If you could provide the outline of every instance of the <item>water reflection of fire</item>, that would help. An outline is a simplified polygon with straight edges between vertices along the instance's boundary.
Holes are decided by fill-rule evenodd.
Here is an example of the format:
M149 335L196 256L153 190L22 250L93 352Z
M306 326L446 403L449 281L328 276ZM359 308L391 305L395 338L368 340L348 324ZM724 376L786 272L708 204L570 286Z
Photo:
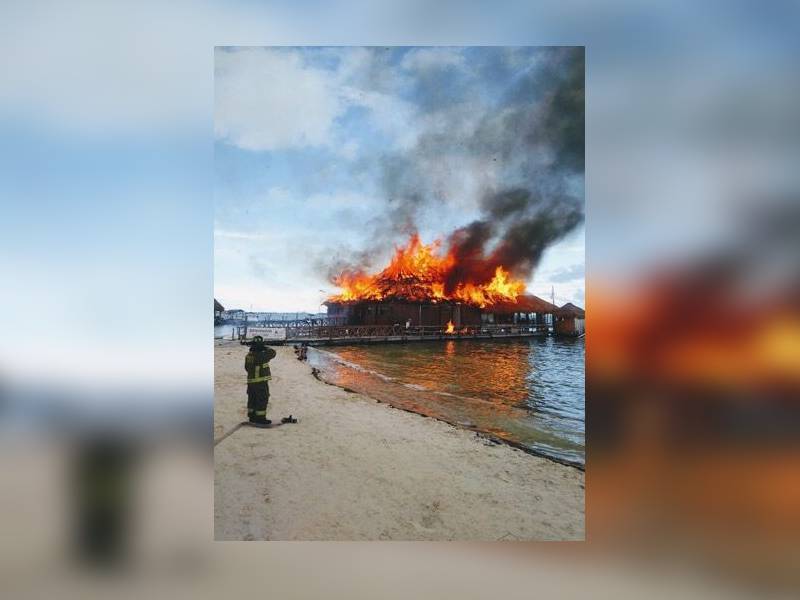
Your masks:
M440 240L429 244L422 243L418 235L414 234L405 246L397 248L388 266L377 274L368 274L361 270L346 270L333 278L333 283L342 288L342 292L329 298L329 302L349 302L393 299L434 303L442 301L455 301L482 307L501 302L514 302L520 294L525 293L525 282L515 279L503 265L482 261L470 266L459 262L452 250L442 254Z

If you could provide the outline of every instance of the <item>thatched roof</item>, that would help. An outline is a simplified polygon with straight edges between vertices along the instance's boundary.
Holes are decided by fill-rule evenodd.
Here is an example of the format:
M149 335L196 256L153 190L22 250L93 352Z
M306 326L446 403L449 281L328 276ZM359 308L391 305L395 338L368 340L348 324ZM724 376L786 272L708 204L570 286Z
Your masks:
M520 313L554 313L559 310L557 306L534 295L526 294L518 297L516 302L500 302L482 309L487 313L504 314L519 312Z
M571 303L567 303L558 310L559 316L571 317L576 318L585 318L585 310Z
M223 306L215 298L214 301L214 311L216 312L220 312L225 310Z

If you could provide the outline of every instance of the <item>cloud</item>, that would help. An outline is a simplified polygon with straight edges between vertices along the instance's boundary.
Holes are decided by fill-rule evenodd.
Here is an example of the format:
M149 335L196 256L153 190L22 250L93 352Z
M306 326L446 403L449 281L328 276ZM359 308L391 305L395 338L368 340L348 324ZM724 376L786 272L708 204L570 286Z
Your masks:
M357 81L347 80L340 89L342 101L347 103L351 106L361 106L369 110L367 117L372 127L377 131L385 135L390 144L396 148L405 149L411 148L416 142L418 131L414 126L418 119L416 108L410 103L396 96L357 86L356 83L364 83L359 75L350 72L350 77L354 77Z
M460 68L465 66L465 61L461 48L438 48L420 48L411 50L406 54L401 63L402 68L412 71L417 74L423 71L455 67Z
M246 150L259 151L332 145L332 129L334 121L346 108L335 88L331 72L306 65L298 51L254 48L235 50L218 48L215 57L215 130L217 137Z
M237 240L257 240L268 239L268 235L263 233L259 233L240 231L214 229L214 237L217 238Z
M574 264L567 267L561 268L554 272L548 277L549 281L556 283L564 283L584 279L585 275L585 268L584 264Z
M366 108L366 120L375 132L383 134L390 145L407 148L415 143L415 106L401 98L397 90L405 84L403 78L396 75L399 70L388 65L380 49L365 48L312 50L301 48L218 48L215 55L215 134L218 139L246 150L263 151L308 148L326 148L348 161L356 160L363 148L336 122L352 107Z
M338 146L338 154L342 157L348 160L354 160L358 156L359 148L358 143L353 140L350 140Z
M329 209L363 207L375 202L373 198L356 191L340 191L336 192L324 192L316 193L308 197L305 202L311 208L317 211Z
M258 280L267 281L274 279L275 275L273 270L267 261L251 254L248 259L249 263L250 271Z

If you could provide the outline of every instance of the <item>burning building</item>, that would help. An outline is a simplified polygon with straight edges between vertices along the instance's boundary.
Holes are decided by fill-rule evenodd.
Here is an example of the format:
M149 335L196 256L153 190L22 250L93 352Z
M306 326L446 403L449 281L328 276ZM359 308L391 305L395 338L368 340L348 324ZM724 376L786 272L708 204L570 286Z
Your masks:
M477 326L481 324L482 314L480 308L459 303L443 301L436 302L410 301L399 299L363 301L350 301L346 302L330 300L326 302L329 318L337 323L351 325L380 325L443 326L452 323L454 327Z
M513 301L505 301L496 303L482 310L482 322L490 324L524 324L553 326L555 315L559 309L553 304L537 296L529 294L523 294Z
M470 118L465 120L464 103L450 100L436 109L437 118L413 124L419 131L412 146L383 153L378 166L380 190L362 250L343 258L333 249L320 259L320 266L341 292L325 301L332 322L350 325L398 325L459 327L523 322L554 327L557 306L525 293L526 285L547 249L584 223L584 49L562 48L545 51L530 67L514 75L500 95L489 104L470 97ZM463 213L464 223L433 244L423 244L415 233L403 247L397 248L387 267L376 273L370 259L383 249L384 240L416 230L423 214L434 219L447 210L443 224L453 222L454 207ZM434 78L433 100L439 98L438 84ZM426 228L437 225L428 217Z
M329 318L337 323L351 325L449 326L457 328L487 324L524 323L545 324L545 315L553 315L559 308L535 296L524 294L525 282L514 278L502 264L466 263L459 260L458 254L453 248L442 254L440 242L425 244L414 234L405 246L397 248L388 266L379 273L369 274L360 270L346 270L334 277L333 282L342 289L341 293L330 297L326 302Z

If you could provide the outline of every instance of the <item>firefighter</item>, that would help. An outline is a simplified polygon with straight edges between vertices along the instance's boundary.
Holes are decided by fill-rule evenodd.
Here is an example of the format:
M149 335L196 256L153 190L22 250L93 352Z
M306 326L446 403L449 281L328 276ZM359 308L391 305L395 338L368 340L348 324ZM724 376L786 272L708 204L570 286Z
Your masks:
M272 379L268 362L276 356L276 352L265 345L261 336L254 336L249 351L245 359L245 369L247 373L248 417L251 423L263 425L271 424L270 420L266 418L266 411L269 398L269 392L268 381Z

